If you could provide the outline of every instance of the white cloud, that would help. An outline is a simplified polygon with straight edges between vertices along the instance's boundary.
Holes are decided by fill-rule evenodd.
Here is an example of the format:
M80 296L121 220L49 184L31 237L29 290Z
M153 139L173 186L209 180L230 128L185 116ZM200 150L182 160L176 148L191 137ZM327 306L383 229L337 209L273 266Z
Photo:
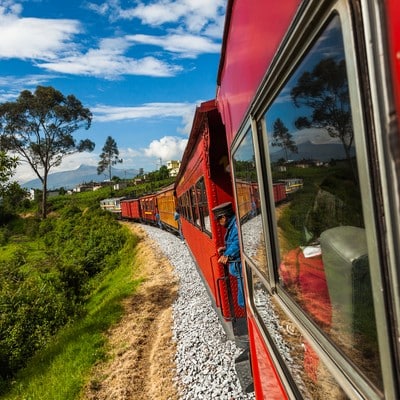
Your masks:
M123 54L131 45L129 41L122 37L120 38L109 38L101 40L97 49L90 49L84 54L76 54L48 62L39 62L37 66L50 70L58 72L78 75L99 76L109 79L114 79L122 75L138 75L164 77L172 76L181 70L181 67L168 64L151 56L138 59L128 58Z
M88 8L103 16L108 14L116 19L139 18L143 23L156 24L167 22L179 23L179 30L170 28L169 34L163 36L143 35L129 35L116 38L105 38L99 41L99 45L84 52L79 48L84 44L80 42L78 34L84 33L80 21L68 19L46 19L21 17L22 7L12 2L0 2L0 37L8 39L0 41L0 58L32 59L37 67L54 72L75 75L94 76L112 80L124 75L135 75L161 77L171 77L177 75L184 68L159 58L159 54L153 55L146 54L130 57L126 54L134 44L159 46L164 50L186 57L194 58L203 53L218 53L221 46L209 37L221 37L223 16L221 11L224 0L204 0L190 0L166 1L144 5L140 3L136 8L123 11L118 0L114 0L107 3L99 4L89 3ZM195 33L189 35L187 31Z
M190 117L192 117L196 106L195 104L187 103L147 103L140 106L132 107L121 107L98 105L100 106L91 107L91 110L94 116L93 120L97 122L104 122L135 119L160 118L173 117L181 117L185 123Z
M205 37L198 36L187 34L175 34L164 36L154 36L139 34L135 35L128 35L127 39L133 42L138 43L157 46L161 47L165 50L175 53L179 53L183 56L191 58L196 58L199 54L208 53L219 53L221 49L220 45Z
M9 3L9 6L5 6L4 1L0 7L0 37L4 39L0 41L0 58L20 58L24 59L28 58L55 59L60 51L64 52L72 49L67 46L72 40L73 36L81 32L81 27L79 22L75 20L63 19L20 18L19 15L22 10L21 5Z
M161 158L163 162L170 160L178 159L180 160L186 146L188 139L184 139L172 136L165 136L157 140L153 140L148 147L144 149L146 156L150 157Z
M114 0L100 5L89 3L90 9L104 16L108 14L111 20L139 18L144 25L157 26L167 24L178 24L184 27L187 31L195 33L205 32L216 37L221 37L222 31L223 21L226 5L226 0L172 0L156 1L145 3L139 1L136 7L123 9L119 0Z
M167 77L174 76L177 72L181 70L181 67L168 64L153 57L147 57L140 59L131 59L121 55L112 55L96 50L92 50L84 55L78 55L71 57L67 57L59 61L43 63L39 63L38 66L52 71L76 75L81 75L102 77L106 79L117 79L122 75L139 75L144 76Z
M326 129L318 128L308 128L302 129L297 131L293 133L294 141L295 139L296 144L301 144L309 141L314 144L339 144L341 143L339 138L334 138L330 136Z
M28 75L23 77L13 76L0 76L0 103L10 101L14 101L19 95L22 90L35 90L38 85L43 85L47 83L51 77L43 75Z

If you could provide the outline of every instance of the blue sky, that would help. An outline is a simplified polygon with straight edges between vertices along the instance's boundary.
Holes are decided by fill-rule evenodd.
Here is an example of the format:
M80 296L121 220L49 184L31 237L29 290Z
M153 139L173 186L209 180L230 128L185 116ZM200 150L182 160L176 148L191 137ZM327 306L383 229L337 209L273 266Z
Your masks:
M116 141L124 162L117 167L124 169L133 168L153 171L170 159L180 159L186 144L196 105L215 96L226 0L110 0L106 1L0 0L0 102L14 101L23 89L34 91L37 85L54 87L65 95L72 94L94 113L91 129L75 132L76 139L89 138L97 144L94 152L78 154L66 158L61 166L51 172L74 169L83 164L97 165L107 136L112 136ZM22 182L36 177L25 164L17 168L15 177Z

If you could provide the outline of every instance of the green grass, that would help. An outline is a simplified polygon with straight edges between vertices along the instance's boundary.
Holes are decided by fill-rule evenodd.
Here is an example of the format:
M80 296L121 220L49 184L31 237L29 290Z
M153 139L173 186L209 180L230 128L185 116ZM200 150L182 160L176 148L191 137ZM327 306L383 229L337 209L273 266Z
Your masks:
M122 315L123 309L121 304L122 300L134 292L140 281L133 278L133 261L135 257L136 238L132 237L127 243L123 250L123 261L119 267L98 277L93 284L95 288L87 302L85 315L78 321L62 329L47 348L38 354L31 360L26 368L19 373L13 383L10 391L0 398L7 400L69 400L78 399L83 386L88 378L92 366L97 362L105 358L106 350L105 331L119 320Z

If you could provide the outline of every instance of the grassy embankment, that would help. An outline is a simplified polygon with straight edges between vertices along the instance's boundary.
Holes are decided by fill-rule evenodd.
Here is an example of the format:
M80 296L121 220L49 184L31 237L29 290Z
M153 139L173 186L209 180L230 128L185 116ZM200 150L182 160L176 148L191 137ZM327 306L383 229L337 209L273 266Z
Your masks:
M3 293L1 306L8 312L26 301L27 312L17 311L18 317L23 318L22 322L16 321L13 326L3 329L10 334L1 345L15 346L17 339L11 343L14 334L22 346L25 337L36 346L46 343L12 379L12 383L3 381L3 392L0 398L7 400L27 399L38 400L70 400L78 398L93 365L105 358L107 345L104 333L119 320L123 312L122 300L133 293L141 281L134 276L135 264L141 260L135 260L136 238L116 222L98 211L98 199L106 197L103 193L84 194L70 198L62 196L53 200L51 206L53 214L45 223L32 221L28 218L14 222L14 226L8 227L7 240L2 246L0 261L4 267L0 278L6 281L10 267L22 286L33 291L30 296L39 296L40 290L31 287L36 283L42 285L42 292L47 292L47 299L32 299L17 295L18 289L12 293L13 304L4 304L7 293ZM62 295L70 298L67 306L60 300L49 308L62 314L67 323L49 338L43 336L51 331L33 325L31 330L39 330L36 335L20 331L33 321L45 321L42 325L54 326L53 322L44 315L47 311L47 306L59 289L65 290ZM100 236L109 234L119 237L118 250L114 255L111 249L114 244L112 240L100 241ZM17 356L14 348L8 367ZM0 327L4 327L6 322L2 319ZM34 228L29 235L29 224ZM85 283L76 282L83 278Z

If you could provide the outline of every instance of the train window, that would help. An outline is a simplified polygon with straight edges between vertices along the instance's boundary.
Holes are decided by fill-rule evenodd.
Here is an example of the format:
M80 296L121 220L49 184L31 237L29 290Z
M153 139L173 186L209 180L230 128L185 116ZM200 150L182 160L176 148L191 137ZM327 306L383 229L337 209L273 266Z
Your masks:
M197 197L196 188L194 185L190 190L190 201L192 213L193 221L192 221L196 226L200 228L201 227L200 222L198 206L198 201Z
M298 305L308 317L377 388L382 389L382 381L370 276L369 257L364 219L373 217L363 214L355 144L355 136L363 133L354 130L342 32L339 16L334 15L268 108L264 116L266 126L270 168L273 182L284 183L288 201L273 206L277 227L277 244L279 264L275 270L279 278L278 287ZM246 166L252 160L247 158Z
M187 192L184 192L186 193L183 193L179 200L180 200L180 203L182 211L183 216L187 221L191 221L191 215L189 197Z
M233 165L235 180L235 185L237 201L237 205L242 238L243 251L248 257L252 259L264 276L268 278L268 272L265 249L265 243L262 223L262 219L260 213L260 201L257 174L255 163L254 145L250 128L246 133L233 155Z
M253 301L257 309L259 317L267 328L271 339L284 357L288 369L298 389L302 392L303 398L322 399L338 399L343 400L348 399L338 383L328 370L324 363L319 358L312 348L293 322L289 320L287 316L275 301L273 296L271 296L257 274L253 273L251 278L253 289Z
M202 177L196 184L197 197L198 201L200 217L202 230L211 235L211 228L209 211L206 191L205 187L204 178Z

